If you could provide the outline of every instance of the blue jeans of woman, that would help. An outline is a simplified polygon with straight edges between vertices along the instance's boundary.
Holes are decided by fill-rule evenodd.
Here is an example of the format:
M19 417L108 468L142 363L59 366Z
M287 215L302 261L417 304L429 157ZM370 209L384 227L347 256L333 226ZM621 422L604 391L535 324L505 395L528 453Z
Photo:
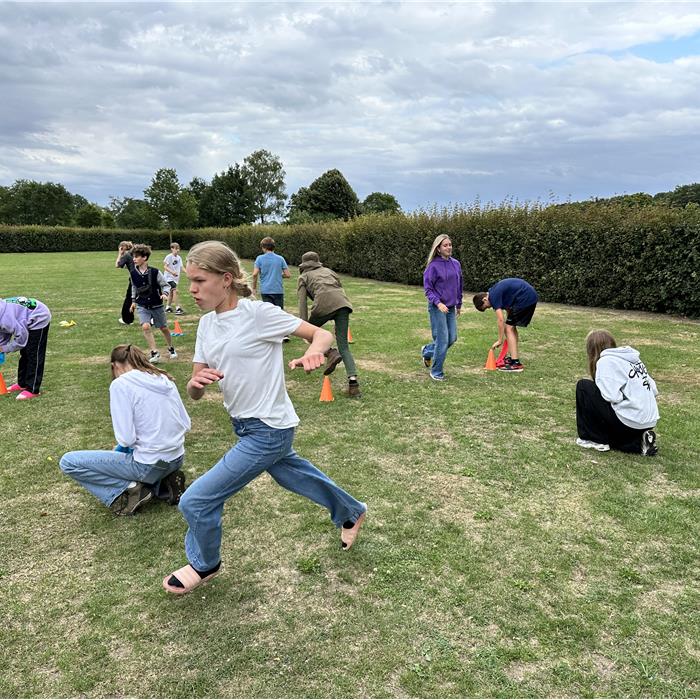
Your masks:
M180 469L184 461L184 454L172 461L159 461L154 464L145 464L136 461L130 453L102 450L73 451L64 454L59 463L61 470L84 487L108 507L126 489L132 481L141 482L151 486L156 497L161 497L160 481L170 474Z
M435 376L442 376L444 363L447 351L457 340L456 306L449 307L447 313L442 313L435 304L429 301L428 306L433 342L425 346L423 353L424 358L432 358L431 374Z
M261 473L266 470L276 482L288 490L306 497L329 510L332 521L338 528L346 522L353 522L366 510L366 506L352 497L308 461L298 456L292 448L295 429L274 429L257 418L232 419L234 431L240 440L210 470L194 481L181 498L179 507L189 526L185 539L185 551L189 563L199 571L213 569L221 561L222 515L225 502Z

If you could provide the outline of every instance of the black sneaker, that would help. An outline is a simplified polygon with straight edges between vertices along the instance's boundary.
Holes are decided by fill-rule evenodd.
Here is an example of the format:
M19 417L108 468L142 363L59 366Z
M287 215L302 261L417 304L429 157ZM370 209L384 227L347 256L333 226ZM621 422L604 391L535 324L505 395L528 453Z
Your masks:
M152 492L150 488L142 483L137 482L135 486L127 489L115 499L110 506L110 510L116 515L121 516L131 516L135 514L138 509L152 498Z
M159 351L155 350L150 352L150 356L149 360L152 364L156 364L160 362L161 357Z
M522 372L524 369L524 367L520 361L515 361L511 360L505 362L504 366L498 368L499 371L512 372Z
M173 311L172 307L170 306L166 306L165 308L165 312L168 313L172 313Z
M177 505L186 488L186 481L184 472L181 469L173 472L160 481L162 489L167 493L161 498L171 505Z
M326 365L323 374L326 376L330 375L336 368L339 363L342 362L342 357L337 349L331 348L325 353Z
M177 307L174 313L176 314L174 315L184 315L185 312L184 311L181 307Z
M646 430L643 434L641 440L641 452L642 456L647 456L651 457L656 455L658 451L658 448L656 444L656 433L652 430Z

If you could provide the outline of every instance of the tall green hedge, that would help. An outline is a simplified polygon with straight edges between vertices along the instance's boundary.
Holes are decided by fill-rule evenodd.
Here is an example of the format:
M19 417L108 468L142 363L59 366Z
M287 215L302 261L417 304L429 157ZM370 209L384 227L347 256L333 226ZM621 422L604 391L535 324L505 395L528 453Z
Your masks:
M393 216L370 215L350 221L295 225L245 226L233 229L202 229L172 233L185 250L198 241L214 238L226 241L244 258L254 258L259 252L259 240L268 234L276 240L279 252L292 264L298 264L307 249L318 252L323 262L335 270L356 276L419 285L432 239L439 233L448 233L454 242L454 256L462 262L466 290L482 291L502 277L517 276L531 281L544 301L671 313L700 317L700 207L692 204L683 209L658 206L631 208L613 203L608 206L500 207L445 210ZM118 231L111 229L85 229L0 226L0 250L7 252L114 250L120 240L127 238L165 250L169 242L168 231Z

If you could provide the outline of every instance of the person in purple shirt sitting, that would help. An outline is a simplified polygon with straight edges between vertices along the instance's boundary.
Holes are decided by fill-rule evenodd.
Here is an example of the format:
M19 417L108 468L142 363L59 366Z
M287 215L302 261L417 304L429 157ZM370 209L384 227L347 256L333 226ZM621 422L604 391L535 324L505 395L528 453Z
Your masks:
M519 358L518 339L518 327L524 327L528 326L533 316L538 300L538 296L534 288L524 280L519 278L506 278L496 283L486 292L480 292L473 296L473 302L477 310L482 312L489 308L493 308L496 314L498 326L498 340L492 345L493 349L499 348L506 339L510 355L505 358L505 365L498 370L513 372L522 372L524 368ZM504 310L508 316L504 318Z
M456 316L461 313L463 286L461 264L452 257L452 241L446 234L440 234L433 242L423 277L425 294L428 301L428 308L433 342L423 346L421 353L424 365L430 369L430 377L436 381L445 381L443 366L449 347L453 345L457 339L457 323Z
M0 299L0 353L20 352L17 382L7 388L9 392L19 392L16 398L21 401L39 396L43 375L48 333L52 315L46 305L36 299L19 296Z

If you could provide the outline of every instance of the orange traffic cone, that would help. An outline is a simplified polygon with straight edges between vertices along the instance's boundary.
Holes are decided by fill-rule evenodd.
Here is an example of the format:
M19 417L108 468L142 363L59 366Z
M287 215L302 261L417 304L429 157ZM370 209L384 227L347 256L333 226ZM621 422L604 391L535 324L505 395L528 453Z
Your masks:
M349 344L351 344L354 342L350 328L348 326L348 337L347 339Z
M8 392L5 381L1 372L0 373L0 395L7 394Z
M499 368L505 366L505 358L507 353L508 347L507 340L504 340L503 346L498 358L496 360L496 367Z
M324 376L323 381L322 388L320 396L319 401L323 402L327 402L334 401L331 384L329 376Z
M486 363L483 369L490 370L497 370L496 362L493 351L494 350L490 349L489 350Z
M172 335L177 336L182 336L183 332L179 322L177 319L174 322L174 330L172 334Z

